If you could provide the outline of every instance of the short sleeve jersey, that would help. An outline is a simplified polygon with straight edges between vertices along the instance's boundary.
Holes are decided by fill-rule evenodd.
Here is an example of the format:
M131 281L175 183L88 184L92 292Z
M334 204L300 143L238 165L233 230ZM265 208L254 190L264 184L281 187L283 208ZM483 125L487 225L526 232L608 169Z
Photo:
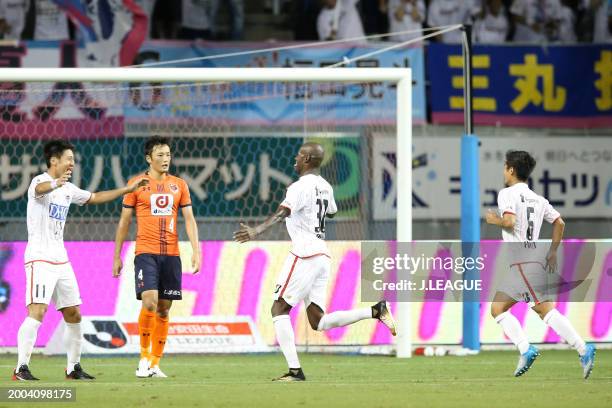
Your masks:
M302 177L288 188L286 196L281 205L289 209L291 213L286 219L286 226L292 241L292 254L303 258L322 254L329 256L329 252L325 241L325 214L336 214L337 208L331 186L322 176L310 174Z
M534 192L524 183L517 183L500 191L498 195L498 206L502 216L507 213L515 214L516 220L514 229L510 232L502 229L502 236L504 241L511 242L529 242L538 240L543 220L552 223L561 216L544 197L540 196Z
M64 245L63 236L65 223L67 218L70 204L84 205L90 199L92 194L88 191L83 190L68 182L61 187L42 195L36 195L35 189L38 184L53 181L53 177L47 173L42 173L32 180L28 189L27 218L28 242L24 256L25 263L38 260L56 263L63 263L69 261Z
M137 222L136 255L144 253L149 254L179 256L178 244L177 223L178 209L192 205L189 190L185 181L180 178L168 174L161 182L150 177L145 173L149 180L149 185L140 188L136 191L125 195L123 201L123 206L127 208L134 208ZM130 183L143 176L139 175L131 179Z

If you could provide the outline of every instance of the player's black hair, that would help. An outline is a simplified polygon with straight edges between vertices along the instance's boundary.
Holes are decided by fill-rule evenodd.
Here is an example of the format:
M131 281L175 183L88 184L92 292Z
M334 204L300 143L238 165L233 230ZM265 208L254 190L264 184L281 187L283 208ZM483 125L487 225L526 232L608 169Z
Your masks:
M154 135L149 138L145 143L144 148L145 157L151 155L153 150L155 146L164 145L171 147L170 138Z
M44 145L44 154L47 167L50 168L51 166L51 157L61 158L65 150L74 150L74 145L66 140L60 139L55 139L48 142Z
M506 153L505 163L508 168L514 168L517 179L521 181L526 181L531 174L536 165L536 161L528 152L524 151L515 151L511 150Z

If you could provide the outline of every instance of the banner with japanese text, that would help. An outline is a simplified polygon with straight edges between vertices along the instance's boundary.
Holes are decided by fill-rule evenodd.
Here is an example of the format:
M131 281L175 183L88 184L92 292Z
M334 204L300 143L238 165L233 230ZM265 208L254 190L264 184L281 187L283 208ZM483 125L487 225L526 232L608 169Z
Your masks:
M394 125L396 121L396 89L393 83L330 83L314 87L310 84L270 83L225 84L218 87L210 86L203 89L197 86L157 87L153 84L132 85L129 91L119 90L114 94L107 86L104 92L96 92L91 85L75 82L63 84L33 84L3 83L0 101L0 137L21 134L44 123L49 132L58 137L73 137L87 129L90 136L117 136L123 129L123 120L128 118L133 125L145 122L162 126L171 121L175 124L191 123L195 120L210 124L211 120L228 125L281 126L292 125ZM239 43L234 45L204 42L195 43L162 41L144 42L136 58L137 65L164 61L178 61L163 67L323 67L378 50L384 46L375 44L364 46L327 46L289 49L271 52L243 53L270 47L265 43ZM74 42L30 41L14 45L6 44L0 45L0 67L80 67L89 66ZM425 123L426 119L424 52L422 47L392 50L348 65L352 67L411 67L413 81L412 106L414 123ZM231 57L209 58L227 53L238 54ZM59 121L58 126L48 127L54 121ZM47 108L51 103L53 110L49 113Z
M195 216L200 217L237 217L244 219L266 216L272 213L283 199L287 188L298 177L293 167L299 147L307 140L315 140L325 146L327 156L322 167L322 173L334 188L340 216L354 218L359 215L361 171L359 159L366 148L357 133L313 134L306 140L302 134L269 133L172 137L173 155L171 172L184 179L189 185ZM87 191L98 191L123 187L129 178L146 170L147 166L142 148L147 137L128 136L119 138L73 140L77 161L71 181ZM0 218L6 219L25 218L27 206L27 189L32 178L46 168L42 154L43 144L40 140L23 141L9 140L11 146L0 158ZM71 214L77 217L117 217L121 210L121 200L96 206L72 207Z
M612 127L612 51L608 45L582 45L576 46L546 45L548 46L478 45L473 48L473 99L474 119L476 124L489 125L542 127ZM432 119L434 123L445 124L452 123L463 124L463 59L460 46L434 43L428 46L427 73L431 81L431 93Z
M497 194L503 187L503 168L506 151L520 148L534 154L537 164L529 180L529 184L535 192L544 196L565 217L588 218L612 218L612 174L609 170L612 163L612 146L607 138L581 137L578 144L575 137L537 137L521 138L520 143L511 138L489 137L481 138L480 157L480 182L482 213L488 208L497 208ZM460 137L429 137L413 138L413 218L418 219L444 218L451 219L460 219L461 202ZM375 133L372 156L372 179L384 181L375 185L373 191L373 216L375 220L388 220L396 218L396 167L395 160L396 144L394 136Z

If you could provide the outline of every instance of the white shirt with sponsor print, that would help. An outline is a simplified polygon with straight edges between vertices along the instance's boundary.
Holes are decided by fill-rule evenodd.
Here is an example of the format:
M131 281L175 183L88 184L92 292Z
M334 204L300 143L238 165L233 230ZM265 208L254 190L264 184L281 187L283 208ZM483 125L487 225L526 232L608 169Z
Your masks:
M2 0L0 3L0 19L5 20L9 27L8 33L4 34L4 40L19 40L25 25L26 15L30 5L30 0Z
M70 182L44 195L36 196L35 189L38 184L54 180L47 172L34 177L30 185L28 191L27 218L28 240L24 257L26 263L36 260L42 260L60 263L68 261L67 253L64 246L63 239L64 228L70 204L84 205L91 197L91 192L80 189Z
M286 199L280 204L292 212L286 219L286 226L292 241L292 253L297 256L303 258L319 254L330 255L325 240L325 214L336 214L337 209L331 185L321 176L310 174L301 177L287 189Z
M487 13L482 19L477 19L474 25L474 37L476 43L495 44L504 43L509 29L509 22L507 17L502 10L496 16L491 13Z
M390 32L394 32L414 30L420 30L426 15L426 10L424 0L417 0L415 4L402 0L390 0L388 7L388 16L390 24ZM390 37L390 41L406 41L417 38L418 36L422 35L422 31L418 31L408 34L401 34ZM397 19L396 13L401 6L404 12L403 18L400 20ZM415 21L412 14L414 9L416 9L420 17L420 21Z
M320 12L317 22L317 27L320 40L326 40L331 36L332 31L336 31L336 39L345 39L365 36L363 25L356 6L359 0L338 0L334 9L323 8ZM364 39L356 42L366 42Z

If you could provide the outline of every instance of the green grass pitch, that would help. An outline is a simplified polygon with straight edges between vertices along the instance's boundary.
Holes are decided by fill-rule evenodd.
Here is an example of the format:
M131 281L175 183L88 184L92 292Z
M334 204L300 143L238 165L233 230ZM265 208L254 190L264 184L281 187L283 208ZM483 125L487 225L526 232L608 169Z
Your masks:
M30 365L32 372L42 380L36 384L10 381L15 355L0 355L0 388L15 386L76 386L76 403L24 404L0 402L0 406L101 407L253 407L427 407L512 407L557 408L612 407L612 350L599 350L591 379L583 380L576 352L544 350L529 372L519 379L512 376L517 360L517 352L484 352L477 356L461 357L416 357L407 360L378 356L300 354L307 379L306 383L274 383L270 379L287 371L281 354L249 355L165 355L161 365L169 379L137 379L134 374L138 357L82 358L84 369L98 378L95 382L68 382L62 378L65 358L34 356Z

